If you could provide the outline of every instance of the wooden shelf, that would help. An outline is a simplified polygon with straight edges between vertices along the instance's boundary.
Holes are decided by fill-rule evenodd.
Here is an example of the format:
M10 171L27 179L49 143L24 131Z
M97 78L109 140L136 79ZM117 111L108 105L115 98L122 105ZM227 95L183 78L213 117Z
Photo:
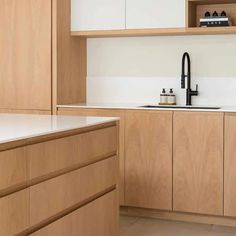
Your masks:
M148 36L168 36L201 35L215 35L232 34L236 34L236 26L231 26L233 27L223 27L201 28L197 27L183 28L177 28L155 29L145 29L123 30L107 30L85 31L72 31L71 34L73 36L88 38L95 38L116 37L127 37Z

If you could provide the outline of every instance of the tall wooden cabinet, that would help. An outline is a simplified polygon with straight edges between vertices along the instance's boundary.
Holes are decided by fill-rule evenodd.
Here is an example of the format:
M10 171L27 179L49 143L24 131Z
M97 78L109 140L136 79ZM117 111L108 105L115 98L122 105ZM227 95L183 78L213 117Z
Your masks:
M51 110L51 58L51 29L52 31L51 16L52 4L50 0L20 0L7 0L0 3L0 20L1 24L0 31L0 92L1 96L0 103L0 108L21 109L28 109Z
M173 207L174 211L186 212L203 214L218 215L223 215L223 130L224 114L211 112L212 113L188 112L174 112L173 133Z
M157 209L172 210L172 112L144 111L139 111L131 110L126 112L125 135L125 204L129 206Z
M0 2L0 20L1 24L0 31L0 91L1 96L0 103L0 110L6 109L18 111L46 111L50 113L58 100L61 104L73 102L83 102L85 97L86 59L86 39L73 39L70 35L70 0L4 0Z

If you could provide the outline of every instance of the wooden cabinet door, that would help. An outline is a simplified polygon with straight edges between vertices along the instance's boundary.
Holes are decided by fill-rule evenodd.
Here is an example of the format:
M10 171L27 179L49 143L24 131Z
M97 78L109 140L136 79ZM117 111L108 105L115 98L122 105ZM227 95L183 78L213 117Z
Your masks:
M119 158L120 172L119 179L120 177L119 184L119 200L121 205L124 205L124 178L125 170L124 163L125 165L124 156L124 138L125 128L124 124L125 124L125 114L123 110L102 109L83 109L79 108L77 109L59 109L58 114L65 115L70 115L91 116L112 117L118 117L120 118L119 131Z
M236 115L234 114L226 114L225 119L225 155L224 176L224 214L225 216L236 217L236 173L235 169L236 165L236 146L235 142L236 138Z
M173 133L173 207L175 211L215 215L223 215L223 121L224 113L219 113L181 112L174 112Z
M129 206L157 209L172 210L172 112L158 111L126 111L125 132L125 204Z
M125 29L125 0L95 0L97 1L91 0L72 0L71 11L72 9L71 22L71 30L74 31L100 30L106 30Z
M51 0L2 0L0 4L0 20L1 24L0 31L0 90L1 97L0 102L0 108L17 109L30 109L51 110Z
M165 0L126 0L126 28L129 29L157 28L166 28L185 27L185 0L173 0L169 1Z

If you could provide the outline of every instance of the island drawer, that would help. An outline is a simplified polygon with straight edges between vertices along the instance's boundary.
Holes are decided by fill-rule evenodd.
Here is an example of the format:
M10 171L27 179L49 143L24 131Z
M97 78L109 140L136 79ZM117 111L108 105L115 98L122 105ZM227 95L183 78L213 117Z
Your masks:
M107 191L111 188L115 188L118 178L118 159L116 156L79 169L49 180L36 185L30 187L30 211L31 227L39 223L68 209L95 197L105 191Z
M110 127L104 128L71 136L49 141L31 145L27 146L27 155L29 166L29 176L30 180L39 178L39 177L53 174L57 175L57 172L62 172L68 169L86 165L101 160L110 156L116 155L117 149L117 134L118 136L117 126L112 126Z
M9 192L12 192L21 187L25 185L26 185L27 179L27 165L25 153L25 149L24 147L22 148L18 148L10 150L2 151L0 153L0 196L5 195Z
M3 236L9 236L16 235L21 232L25 230L29 227L29 189L25 189L25 190L20 191L5 197L0 198L0 235Z
M36 232L30 236L63 236L68 235L73 236L84 235L84 236L88 235L117 236L118 228L118 216L117 191L115 190L78 209L71 213Z

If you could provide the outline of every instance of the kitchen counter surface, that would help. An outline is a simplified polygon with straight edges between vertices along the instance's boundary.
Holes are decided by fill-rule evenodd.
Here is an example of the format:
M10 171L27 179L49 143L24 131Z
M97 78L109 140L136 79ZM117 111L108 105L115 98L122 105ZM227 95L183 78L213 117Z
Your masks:
M103 109L126 109L145 110L165 110L184 111L193 111L212 112L227 112L232 113L236 112L236 106L220 106L219 104L220 109L192 109L180 108L182 109L176 108L145 108L140 106L149 105L159 105L157 104L150 104L144 103L146 104L124 103L123 104L117 103L77 103L79 104L62 105L58 105L57 108L87 108L94 109L98 108ZM178 106L182 106L184 105L180 105ZM199 106L201 105L197 105L195 106Z
M31 115L9 114L0 114L0 144L33 138L41 136L49 135L67 131L85 128L107 123L118 120L117 118L92 117L67 116L62 116L40 115Z

